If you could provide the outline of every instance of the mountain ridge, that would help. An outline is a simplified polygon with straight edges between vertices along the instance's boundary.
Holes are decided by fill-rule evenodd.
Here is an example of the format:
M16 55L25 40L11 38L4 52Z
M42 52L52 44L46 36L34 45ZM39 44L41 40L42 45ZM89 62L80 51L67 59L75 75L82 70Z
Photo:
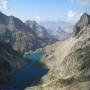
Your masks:
M50 36L47 31L46 31L44 27L40 26L37 27L41 27L36 31L39 31L39 33L41 29L43 31L40 33L44 35L42 37L38 37L38 34L32 29L34 28L31 28L28 26L23 22L21 20L14 16L8 16L2 13L0 13L0 25L2 28L2 24L4 28L5 26L5 29L9 31L11 36L11 37L10 41L11 45L14 49L15 50L23 54L25 52L27 52L31 50L35 50L44 46L48 44L49 41L52 41L49 43L53 43L52 40L52 36L50 39L49 36ZM42 33L45 32L45 34ZM46 37L43 37L44 36Z

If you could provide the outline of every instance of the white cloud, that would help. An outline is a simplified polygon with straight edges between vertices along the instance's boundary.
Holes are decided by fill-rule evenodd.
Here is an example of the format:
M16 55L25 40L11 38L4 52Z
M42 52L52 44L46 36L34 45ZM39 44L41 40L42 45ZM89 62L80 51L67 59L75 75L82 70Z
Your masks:
M75 17L76 16L76 12L75 12L71 10L70 11L69 9L68 14L67 16L71 19Z
M90 0L77 0L81 5L90 6Z
M81 5L85 6L89 6L90 8L90 0L68 0L71 1L74 5L74 2L76 2L80 4Z
M40 20L41 20L39 16L34 17L36 18L36 21L40 22Z
M42 21L41 20L40 16L34 16L33 15L32 20L34 20L38 22Z
M70 10L69 9L67 16L67 21L74 23L76 23L79 19L81 14L78 14L77 12Z
M7 10L7 8L8 0L0 0L0 10Z
M15 1L17 0L0 0L0 9L1 11L9 9L8 8L8 3L11 1L17 2Z

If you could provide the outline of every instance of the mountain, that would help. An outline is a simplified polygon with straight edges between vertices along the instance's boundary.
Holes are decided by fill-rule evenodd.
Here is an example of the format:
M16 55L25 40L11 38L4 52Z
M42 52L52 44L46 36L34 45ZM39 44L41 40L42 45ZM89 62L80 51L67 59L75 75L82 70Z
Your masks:
M0 41L7 42L9 42L11 38L11 34L9 30L5 28L6 27L2 24L0 24Z
M26 21L26 25L33 29L33 30L39 38L45 38L43 37L48 38L47 34L48 34L45 28L41 26L37 23L34 21Z
M40 25L35 21L26 21L26 25L31 28L32 28L32 29L38 37L39 38L47 43L50 43L55 41L57 39L54 39L52 35L48 33L47 29L44 27Z
M90 88L90 15L89 15L86 13L84 13L81 17L79 21L77 23L74 28L73 35L73 36L66 40L61 42L58 42L50 46L48 46L44 48L47 54L43 62L46 63L46 64L49 69L49 73L42 78L42 83L36 86L29 87L24 90L36 90L34 89L41 90L89 90Z
M58 27L53 31L52 35L53 37L59 40L64 40L68 38L70 35L71 37L71 34L67 32L60 27Z
M1 29L4 33L3 35L8 32L8 37L9 37L7 41L9 41L14 50L18 51L18 52L23 54L25 52L32 50L37 50L35 49L40 48L48 44L49 40L51 41L51 37L52 38L47 32L44 27L39 26L36 22L36 25L35 23L33 27L28 26L27 24L23 22L19 19L13 16L8 16L0 12L0 28L3 28Z
M22 21L17 18L13 16L7 16L0 12L0 26L2 27L3 26L5 30L6 28L6 32L8 30L11 34L11 38L10 42L12 46L14 49L15 50L16 50L21 53L28 50L27 49L26 47L29 47L28 51L29 50L32 48L34 48L33 45L35 42L35 38L36 38L34 33L31 28L27 27ZM29 42L26 42L27 41Z
M40 25L44 26L47 30L48 32L49 33L54 37L59 40L63 40L69 37L70 36L71 36L72 31L73 33L73 25L71 23L62 21L57 22L51 21L42 21L44 22L40 22ZM51 34L51 32L52 32L52 33Z
M17 70L18 70L28 63L28 61L24 59L21 55L14 50L13 49L11 45L10 44L11 39L12 35L11 33L6 26L7 26L8 22L8 17L5 15L1 13L0 14L0 85L3 85L8 84L8 83L10 80L11 75Z
M74 25L68 22L64 21L44 21L40 22L40 25L44 26L45 28L50 30L54 30L58 27L60 27L65 30L65 31L71 33L69 32L73 32L73 27Z
M28 61L24 59L21 55L14 50L13 49L10 44L6 42L7 38L6 37L6 41L4 37L0 35L0 39L2 38L4 39L0 40L0 81L0 85L4 85L8 84L13 73L17 70L18 70L27 64L28 64Z
M85 29L87 25L88 26L90 23L90 16L86 13L84 13L81 17L81 18L77 24L75 25L74 30L73 36L74 34L74 36L78 34L77 33L81 32L80 31Z

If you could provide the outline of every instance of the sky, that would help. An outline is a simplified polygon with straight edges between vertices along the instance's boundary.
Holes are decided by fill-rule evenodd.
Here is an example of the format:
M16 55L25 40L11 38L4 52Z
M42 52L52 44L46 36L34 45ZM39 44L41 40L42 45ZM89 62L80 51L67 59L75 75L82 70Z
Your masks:
M24 21L29 20L36 20L37 22L44 21L64 21L73 22L73 23L77 22L77 19L78 21L80 17L84 12L88 12L86 13L90 14L90 0L0 0L0 11L7 15L12 15L17 17Z

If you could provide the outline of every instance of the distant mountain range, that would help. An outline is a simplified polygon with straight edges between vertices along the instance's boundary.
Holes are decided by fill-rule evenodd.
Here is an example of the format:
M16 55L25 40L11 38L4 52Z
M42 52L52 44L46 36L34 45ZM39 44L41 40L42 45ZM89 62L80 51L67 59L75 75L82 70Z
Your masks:
M40 22L40 25L44 26L47 30L48 32L49 33L55 38L59 40L63 40L69 38L67 37L71 36L71 34L73 31L74 25L68 22L62 21L54 22L56 21L42 21L44 22ZM51 34L51 32L52 32L52 33Z
M58 26L52 33L52 36L57 39L61 41L66 39L70 37L71 35L71 31L70 33L65 31L65 30Z
M70 32L68 33L73 32L73 29L74 25L68 22L64 21L43 21L39 23L41 24L40 25L44 26L45 28L50 30L54 30L58 27L60 27L64 30L66 31L64 32Z

